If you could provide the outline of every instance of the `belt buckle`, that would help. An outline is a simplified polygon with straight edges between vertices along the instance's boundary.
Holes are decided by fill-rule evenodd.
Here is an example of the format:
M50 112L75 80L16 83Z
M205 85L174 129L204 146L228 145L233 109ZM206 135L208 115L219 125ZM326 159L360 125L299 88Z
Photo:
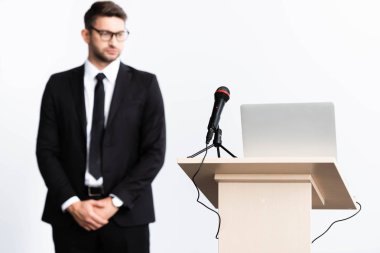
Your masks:
M91 197L95 197L102 196L104 194L104 190L102 186L100 187L88 187L88 195Z

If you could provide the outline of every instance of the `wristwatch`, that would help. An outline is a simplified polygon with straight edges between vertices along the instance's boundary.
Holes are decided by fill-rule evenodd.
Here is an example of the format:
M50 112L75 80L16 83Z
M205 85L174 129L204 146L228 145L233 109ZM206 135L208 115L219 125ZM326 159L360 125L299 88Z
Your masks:
M118 197L114 196L112 196L112 204L116 207L118 208L122 206L123 204L123 203Z

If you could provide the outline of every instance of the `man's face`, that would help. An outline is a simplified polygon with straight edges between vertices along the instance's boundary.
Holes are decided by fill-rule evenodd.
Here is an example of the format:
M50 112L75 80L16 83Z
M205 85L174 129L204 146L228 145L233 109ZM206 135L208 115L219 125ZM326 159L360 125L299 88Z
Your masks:
M119 57L124 47L124 41L119 41L117 38L117 34L121 35L124 31L125 34L125 22L121 19L117 17L99 17L92 23L92 28L88 30L86 29L82 31L83 39L88 43L89 49L89 60L98 65L106 66L113 61ZM113 33L113 36L109 39L105 41L105 33L111 34L109 32Z

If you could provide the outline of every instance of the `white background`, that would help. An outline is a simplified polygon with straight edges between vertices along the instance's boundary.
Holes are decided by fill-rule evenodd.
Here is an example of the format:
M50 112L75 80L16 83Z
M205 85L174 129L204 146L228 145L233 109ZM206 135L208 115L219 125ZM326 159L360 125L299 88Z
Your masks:
M354 252L369 253L380 252L378 229L380 225L379 212L380 203L379 198L380 103L378 87L380 80L380 2L375 0L321 0L317 1L293 0L195 0L189 1L167 0L131 0L118 2L130 16L127 25L131 33L121 60L137 68L157 74L165 101L167 121L167 155L164 167L154 182L155 201L157 222L151 225L151 253L180 252L184 253L217 252L217 242L214 238L217 226L217 216L195 202L196 192L192 184L176 163L176 158L188 156L203 147L207 125L214 100L213 95L217 87L224 85L230 88L231 98L224 109L220 125L223 130L223 144L237 155L242 157L242 146L239 104L248 103L298 102L321 102L330 101L335 104L339 168L351 193L363 206L363 211L352 220L334 225L331 231L312 245L312 252ZM93 1L0 0L0 198L0 252L53 252L50 226L40 221L46 190L36 165L35 146L41 96L48 77L53 73L83 64L87 54L87 48L80 35L83 24L83 15ZM317 236L334 220L350 216L354 211L313 211L311 239ZM209 155L216 156L214 150Z

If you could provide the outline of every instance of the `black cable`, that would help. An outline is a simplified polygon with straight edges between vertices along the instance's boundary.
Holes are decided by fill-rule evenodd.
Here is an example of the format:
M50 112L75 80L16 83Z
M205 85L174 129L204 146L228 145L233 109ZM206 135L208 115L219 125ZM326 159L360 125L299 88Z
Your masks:
M313 240L312 241L313 244L314 242L315 241L325 234L335 223L347 220L353 217L358 214L361 210L361 204L359 202L355 202L359 205L359 210L354 214L349 217L339 220L334 221L327 229L327 230Z
M200 192L198 187L196 183L195 182L195 178L199 172L202 166L207 155L207 152L208 148L206 143L206 145L205 154L198 168L198 169L194 175L193 174L192 180L197 190L197 194L198 194L197 198L197 202L199 203L211 211L217 214L219 220L217 233L215 237L217 239L219 239L219 236L218 238L221 222L221 218L218 212L217 212L209 207L205 204L199 200L200 196Z

